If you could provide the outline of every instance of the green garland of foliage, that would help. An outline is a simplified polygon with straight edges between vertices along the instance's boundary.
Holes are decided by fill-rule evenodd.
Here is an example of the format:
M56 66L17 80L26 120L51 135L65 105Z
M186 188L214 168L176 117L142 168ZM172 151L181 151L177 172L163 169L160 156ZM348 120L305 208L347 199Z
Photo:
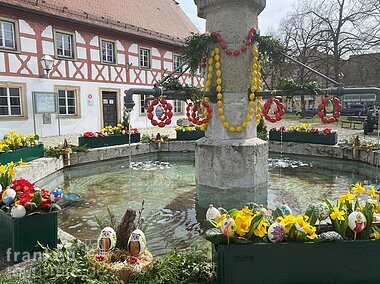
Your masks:
M303 92L304 95L316 95L322 92L320 88L316 82L310 82L302 85L298 84L292 79L281 78L277 87L277 89L282 90L286 93L286 96L291 96L293 95L295 91L299 91Z
M161 85L164 90L183 91L187 93L191 96L190 100L194 102L200 100L201 98L201 89L198 87L193 87L186 84L184 86L180 83L179 79L175 77L171 77ZM186 101L186 99L182 99L180 100Z
M194 74L198 71L201 60L204 55L208 56L210 52L210 47L213 40L210 34L195 34L187 38L183 47L182 52L183 58L190 68L192 74ZM260 52L263 60L270 61L273 65L278 66L283 62L284 58L283 54L287 51L280 41L270 36L263 36L255 35L254 39L251 43L258 43Z
M187 38L182 49L182 54L184 60L190 68L191 75L193 75L198 71L201 60L204 55L208 55L210 50L210 45L212 38L210 34L206 33L207 34L195 34Z

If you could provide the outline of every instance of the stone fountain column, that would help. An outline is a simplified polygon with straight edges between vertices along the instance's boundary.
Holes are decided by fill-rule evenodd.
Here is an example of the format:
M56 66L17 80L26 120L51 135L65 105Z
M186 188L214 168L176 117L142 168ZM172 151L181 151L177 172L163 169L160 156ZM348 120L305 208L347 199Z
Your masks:
M196 177L198 201L202 207L211 203L223 206L228 203L232 206L238 206L249 201L254 201L258 203L266 203L267 196L266 191L268 180L268 144L257 137L255 119L255 115L246 129L239 133L231 133L224 128L217 112L217 106L213 103L213 119L209 122L205 137L196 143ZM206 20L206 28L208 32L216 31L221 35L231 50L239 49L245 42L251 27L258 27L258 14L266 7L266 0L194 0L198 8L198 15ZM221 49L221 67L223 83L223 104L226 120L232 125L240 125L247 117L248 91L251 85L251 48L237 56L229 56Z

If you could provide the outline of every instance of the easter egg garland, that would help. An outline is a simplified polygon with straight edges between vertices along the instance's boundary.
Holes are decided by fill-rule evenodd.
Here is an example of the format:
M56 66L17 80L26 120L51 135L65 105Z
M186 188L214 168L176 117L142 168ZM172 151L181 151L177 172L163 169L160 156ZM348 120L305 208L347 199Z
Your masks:
M152 102L147 109L147 117L151 122L152 126L157 126L161 128L165 127L166 125L170 125L172 121L171 119L173 116L173 106L164 99L160 99L156 99L152 101ZM158 115L158 109L163 111L162 115ZM159 121L158 121L153 117L157 117ZM156 113L154 114L155 109Z

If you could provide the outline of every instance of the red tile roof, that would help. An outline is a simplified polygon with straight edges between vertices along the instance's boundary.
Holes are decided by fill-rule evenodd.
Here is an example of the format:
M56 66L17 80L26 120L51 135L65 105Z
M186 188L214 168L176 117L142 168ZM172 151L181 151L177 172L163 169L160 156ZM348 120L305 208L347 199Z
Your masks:
M175 0L0 0L0 4L4 3L28 9L78 21L122 31L136 35L174 44L181 44L183 39L194 33L198 33L198 30L182 10Z

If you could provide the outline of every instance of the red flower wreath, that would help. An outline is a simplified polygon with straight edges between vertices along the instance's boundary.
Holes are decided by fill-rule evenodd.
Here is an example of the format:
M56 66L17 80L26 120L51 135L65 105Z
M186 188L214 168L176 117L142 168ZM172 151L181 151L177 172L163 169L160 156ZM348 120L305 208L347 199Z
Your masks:
M283 116L285 113L284 107L282 103L277 99L269 98L264 105L263 114L266 120L272 123L282 120ZM272 114L269 113L271 106L273 103L276 104L276 108Z
M335 120L340 117L341 113L340 112L342 108L342 105L340 104L340 100L337 98L332 99L332 100L328 98L323 98L322 102L318 107L318 115L321 119L321 121L325 124L333 123L337 121ZM326 116L326 107L328 107L328 104L331 103L332 101L333 107L333 116L328 118Z
M207 111L207 115L202 118L201 117L200 111L201 107L200 107L198 102L194 104L190 102L187 107L186 109L186 113L188 120L194 124L199 125L201 125L207 123L212 117L212 108L208 102L203 101L201 104L203 108ZM191 110L191 115L190 113Z
M157 126L161 128L165 127L165 125L170 125L172 121L171 119L173 116L173 106L164 99L154 99L147 109L147 116L153 126ZM164 111L164 112L162 116L157 118L161 121L159 123L154 117L153 111L160 106Z

